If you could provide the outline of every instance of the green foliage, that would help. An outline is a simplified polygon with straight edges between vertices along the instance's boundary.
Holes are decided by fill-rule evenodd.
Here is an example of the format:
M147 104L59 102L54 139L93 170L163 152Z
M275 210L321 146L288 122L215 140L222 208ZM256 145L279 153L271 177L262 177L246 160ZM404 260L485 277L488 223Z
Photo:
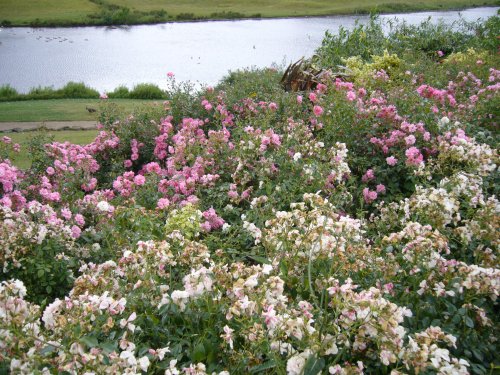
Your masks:
M70 82L60 89L55 89L52 87L40 87L33 88L26 94L20 93L9 85L0 86L0 101L44 100L55 99L98 99L100 95L98 91L81 83ZM133 90L129 90L125 85L118 86L115 90L107 94L110 99L165 99L166 95L157 85L151 84L143 83L135 86Z
M331 67L335 69L338 65L342 65L344 59L354 56L359 56L364 60L369 60L372 55L380 55L386 47L387 42L384 36L383 28L381 23L376 16L372 16L369 23L365 25L357 23L351 31L341 26L337 34L333 34L327 31L320 47L316 52L315 58L321 65Z
M167 235L175 231L179 231L188 239L193 239L199 235L200 231L200 222L202 217L202 213L195 206L191 205L186 205L180 209L172 211L169 216L166 223L165 227L165 231Z
M83 83L69 82L62 88L56 91L63 97L66 98L97 98L100 96L98 91L87 86Z
M211 13L210 18L221 19L238 19L245 18L245 15L239 12L229 11L224 11L220 12L215 12Z
M441 22L431 22L430 18L418 25L411 25L405 22L394 20L382 21L376 16L371 16L370 21L365 25L359 23L351 30L341 27L336 35L327 32L321 46L316 52L314 59L321 65L336 69L338 65L343 65L343 61L351 57L358 56L364 61L370 62L374 55L383 55L385 49L391 54L395 53L401 56L420 54L436 59L438 58L437 51L441 51L445 55L455 52L464 51L472 47L485 48L494 52L500 44L494 35L498 35L500 17L496 16L492 17L485 23L477 22L477 23L460 20L448 25ZM388 27L389 31L387 37L384 32L384 27Z
M128 99L130 96L130 91L128 88L128 87L121 85L123 86L118 86L118 87L114 89L114 91L107 93L108 97L111 98Z
M50 303L56 298L62 298L72 289L74 278L74 271L78 269L78 264L75 259L62 255L67 250L64 242L51 238L39 244L34 244L28 245L30 249L20 268L15 268L10 272L1 275L0 281L11 279L17 279L22 280L28 290L28 300L40 305L44 306Z
M169 85L166 91L168 101L166 104L169 113L173 118L173 122L181 122L183 118L187 117L196 118L201 118L206 116L206 112L203 112L199 106L201 93L197 92L194 85L190 82L177 82L174 76L170 80Z
M262 100L267 100L276 99L283 91L279 83L282 76L282 69L276 67L272 68L267 68L259 69L255 68L232 71L220 81L215 90L220 90L225 92L228 101L232 104L240 101L245 98L258 98Z
M2 85L4 86L0 86L0 100L5 101L12 100L16 100L19 96L19 94L16 89L15 89L9 85Z
M129 98L134 99L165 99L166 97L165 93L157 85L146 83L136 85L129 93Z
M25 95L25 99L33 100L37 100L54 99L60 96L58 92L51 87L44 87L38 86L40 87L32 88L29 92L29 93Z
M42 128L37 132L30 135L27 142L27 148L32 172L34 176L39 173L43 173L52 161L47 155L45 151L45 145L54 141L54 136L49 134L47 129Z

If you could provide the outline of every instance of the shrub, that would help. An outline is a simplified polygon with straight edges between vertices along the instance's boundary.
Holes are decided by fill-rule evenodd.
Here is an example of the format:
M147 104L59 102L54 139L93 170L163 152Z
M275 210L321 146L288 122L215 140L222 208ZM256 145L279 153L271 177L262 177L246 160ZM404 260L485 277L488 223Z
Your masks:
M39 86L39 87L31 89L28 94L24 95L25 99L53 99L60 98L62 94L59 92L53 89L53 87L43 87Z
M116 87L115 90L109 93L108 92L108 97L111 98L124 99L128 99L130 94L128 87L127 87L123 85Z
M4 86L0 86L0 100L4 101L13 100L17 99L18 98L20 94L18 93L16 89L15 89L9 85L2 85Z
M58 94L65 98L86 98L84 99L91 98L99 98L99 93L98 91L87 86L83 83L69 82L62 88L56 91Z
M162 99L166 98L165 92L160 89L157 85L148 83L143 83L135 86L129 94L129 98L134 99Z
M282 76L282 69L278 67L260 69L256 68L249 68L235 71L231 71L228 75L224 77L216 87L216 90L224 91L230 105L248 97L253 98L259 98L263 100L269 100L284 93L280 85L280 80Z

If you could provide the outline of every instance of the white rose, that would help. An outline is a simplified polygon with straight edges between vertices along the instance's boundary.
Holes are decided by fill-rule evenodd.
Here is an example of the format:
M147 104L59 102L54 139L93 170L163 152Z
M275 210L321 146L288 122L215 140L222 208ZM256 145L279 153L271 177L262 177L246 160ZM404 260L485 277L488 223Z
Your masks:
M108 202L104 201L100 201L97 205L96 208L103 212L108 212L110 208L110 206Z

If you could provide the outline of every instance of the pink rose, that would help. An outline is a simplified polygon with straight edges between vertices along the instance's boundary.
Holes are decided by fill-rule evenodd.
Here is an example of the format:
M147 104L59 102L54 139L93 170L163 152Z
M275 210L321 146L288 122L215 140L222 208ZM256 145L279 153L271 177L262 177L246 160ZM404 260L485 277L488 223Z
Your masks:
M321 106L317 105L316 104L313 108L313 113L314 111L315 116L319 117L323 112L323 108Z

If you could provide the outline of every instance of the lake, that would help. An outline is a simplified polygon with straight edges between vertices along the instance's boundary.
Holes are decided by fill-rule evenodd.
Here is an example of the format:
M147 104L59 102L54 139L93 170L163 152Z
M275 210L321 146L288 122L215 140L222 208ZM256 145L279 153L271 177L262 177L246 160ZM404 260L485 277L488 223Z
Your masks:
M189 81L213 85L231 70L249 67L267 67L274 63L281 65L287 64L304 56L311 56L320 44L326 30L336 33L341 25L351 29L357 20L367 22L370 17L357 15L321 17L254 20L191 22L133 26L121 28L99 27L51 28L0 28L0 85L9 84L23 93L36 86L51 86L58 88L70 81L82 82L101 91L110 91L122 84L131 87L136 83L151 82L165 88L167 84L166 72L174 72L178 81ZM428 12L382 15L382 19L399 19L415 25L431 17L436 23L439 18L448 23L458 20L460 15L466 20L471 21L495 15L499 7L484 7L461 11Z

